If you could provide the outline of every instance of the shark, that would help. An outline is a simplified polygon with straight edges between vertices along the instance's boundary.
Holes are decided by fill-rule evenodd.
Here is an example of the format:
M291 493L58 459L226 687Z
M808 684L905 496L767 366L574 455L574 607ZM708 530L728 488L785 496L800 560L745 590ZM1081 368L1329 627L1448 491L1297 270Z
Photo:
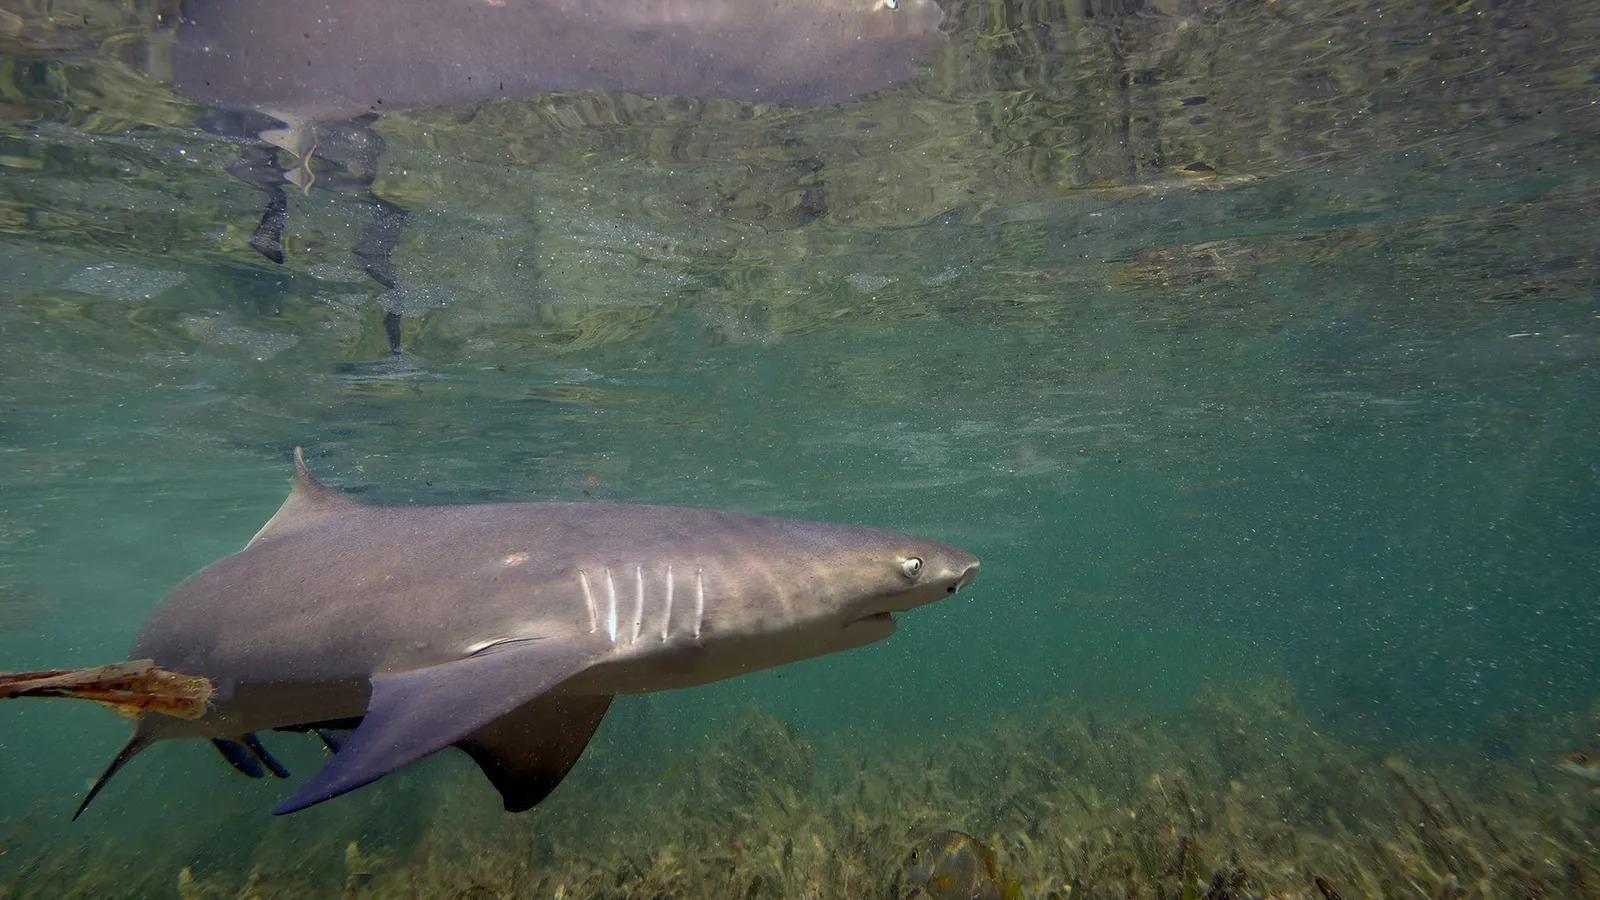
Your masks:
M946 543L883 529L695 508L595 502L519 502L429 506L380 506L361 503L314 478L296 447L291 491L281 507L241 550L207 566L178 585L149 615L132 643L132 658L210 681L203 711L183 716L145 716L79 805L74 820L129 760L158 741L209 739L232 766L250 777L290 776L259 739L267 731L315 732L332 752L322 767L273 810L281 816L330 800L451 746L472 757L512 813L531 809L552 792L577 762L616 695L687 688L870 644L894 633L896 615L948 597L972 583L981 565L974 554Z
M314 184L356 198L370 217L351 252L362 270L383 289L396 290L400 280L392 257L408 225L410 210L373 190L386 142L375 126L380 117L410 109L453 106L560 91L622 91L683 98L736 100L802 108L847 103L913 78L917 65L945 46L944 11L936 0L788 0L764 3L726 0L468 0L447 6L425 0L182 0L160 63L151 67L177 93L205 107L198 123L207 131L239 142L239 156L226 171L265 195L265 207L248 244L257 254L282 265L288 213L287 185L309 194ZM384 323L391 353L400 353L400 313L390 308Z

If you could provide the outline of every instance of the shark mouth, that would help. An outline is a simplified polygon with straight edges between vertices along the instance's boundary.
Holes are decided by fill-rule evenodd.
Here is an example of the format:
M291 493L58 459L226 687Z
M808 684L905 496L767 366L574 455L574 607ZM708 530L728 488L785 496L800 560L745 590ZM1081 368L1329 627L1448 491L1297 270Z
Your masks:
M843 625L846 630L858 628L862 626L874 626L891 630L895 628L896 623L892 611L882 611L850 620Z

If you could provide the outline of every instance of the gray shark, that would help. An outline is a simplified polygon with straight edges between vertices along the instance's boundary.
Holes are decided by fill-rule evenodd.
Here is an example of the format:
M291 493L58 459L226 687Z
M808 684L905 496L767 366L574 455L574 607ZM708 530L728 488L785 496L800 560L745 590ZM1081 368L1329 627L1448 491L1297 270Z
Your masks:
M205 715L190 719L147 715L80 805L78 815L128 759L159 740L209 738L236 769L255 777L288 775L255 736L266 730L315 731L335 751L324 767L274 810L283 815L335 797L448 746L466 750L501 794L507 811L529 810L551 792L578 760L615 695L689 687L872 643L895 631L894 615L947 597L974 580L980 561L960 548L892 531L699 509L620 504L540 502L418 507L364 506L315 480L297 447L293 489L280 509L241 551L212 564L184 581L147 619L133 644L131 657L211 680L216 689Z

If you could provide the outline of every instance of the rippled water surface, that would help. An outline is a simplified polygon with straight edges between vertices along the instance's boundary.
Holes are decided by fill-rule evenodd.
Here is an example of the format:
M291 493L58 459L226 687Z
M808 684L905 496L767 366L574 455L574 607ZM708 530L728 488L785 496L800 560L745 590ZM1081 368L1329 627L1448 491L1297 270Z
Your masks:
M147 752L74 824L70 812L127 725L88 704L21 702L0 707L0 896L895 896L902 854L929 828L960 828L991 844L1026 896L1600 896L1600 784L1556 769L1557 756L1600 742L1600 87L1600 5L1579 2L971 1L947 11L948 40L907 82L847 103L809 108L649 94L566 92L383 113L370 193L409 212L384 286L351 254L374 215L371 199L340 187L337 164L312 158L312 189L288 189L281 265L250 249L264 194L226 171L247 143L167 85L174 10L153 2L2 0L0 36L0 670L86 666L122 659L140 620L180 579L246 542L283 500L295 444L327 483L382 504L585 498L716 507L895 527L972 547L985 565L971 592L902 618L897 635L870 647L688 691L620 700L574 775L544 807L512 817L463 759L437 758L302 816L270 818L285 784L240 779L196 741ZM301 779L319 765L317 746L285 734L272 741Z

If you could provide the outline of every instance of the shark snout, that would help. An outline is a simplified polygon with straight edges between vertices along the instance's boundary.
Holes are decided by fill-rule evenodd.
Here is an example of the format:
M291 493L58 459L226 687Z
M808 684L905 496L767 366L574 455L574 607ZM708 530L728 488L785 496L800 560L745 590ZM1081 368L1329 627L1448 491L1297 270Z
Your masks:
M976 556L954 547L942 547L937 551L929 551L929 561L933 564L922 580L922 584L909 594L914 598L913 605L920 605L933 602L955 594L973 582L979 572L980 562Z
M971 583L979 571L981 560L973 553L960 547L944 543L930 542L919 549L919 555L928 563L923 574L925 583L931 582L940 584L951 595Z
M953 594L970 584L976 578L981 564L977 558L973 557L965 563L958 576L947 586L947 593Z

